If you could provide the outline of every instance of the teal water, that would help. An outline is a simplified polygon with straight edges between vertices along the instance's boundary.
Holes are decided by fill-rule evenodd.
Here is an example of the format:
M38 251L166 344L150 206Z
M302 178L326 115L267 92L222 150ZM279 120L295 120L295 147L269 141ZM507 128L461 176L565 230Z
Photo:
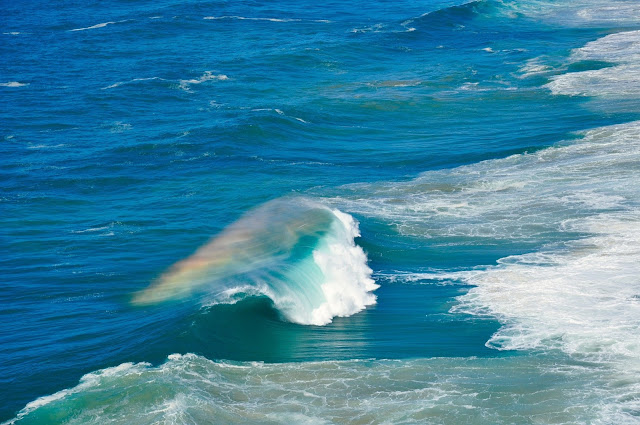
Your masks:
M487 424L509 423L634 424L640 416L640 283L639 278L640 168L640 7L633 1L474 1L357 2L163 1L152 4L63 1L54 5L30 1L0 4L0 136L0 271L0 421L13 424L382 423Z

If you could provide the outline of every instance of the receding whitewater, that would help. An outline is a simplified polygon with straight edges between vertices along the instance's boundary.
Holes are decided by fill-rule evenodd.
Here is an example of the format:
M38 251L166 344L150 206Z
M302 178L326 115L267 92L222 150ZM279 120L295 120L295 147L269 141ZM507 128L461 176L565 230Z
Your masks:
M1 4L0 236L2 240L0 303L0 422L8 424L530 424L640 424L640 97L640 8L634 1L426 1L319 4L305 1L247 2L65 3L56 7L37 1Z

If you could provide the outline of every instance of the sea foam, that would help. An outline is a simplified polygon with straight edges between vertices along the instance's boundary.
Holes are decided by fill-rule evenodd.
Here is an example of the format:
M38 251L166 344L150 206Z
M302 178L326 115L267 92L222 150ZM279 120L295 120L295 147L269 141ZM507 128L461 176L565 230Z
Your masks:
M536 417L543 423L599 423L634 424L633 418L609 405L609 399L601 388L603 371L596 368L557 366L551 370L536 357L478 358L442 358L407 360L360 360L267 364L259 362L216 362L194 354L171 354L163 365L152 366L147 363L125 364L84 375L78 386L35 400L6 425L63 423L68 424L202 424L224 423L235 424L267 424L389 423L453 425L463 423L490 425L519 423ZM523 391L523 382L534 383L536 391Z
M88 30L102 28L116 23L118 22L111 21L97 24L87 27L73 29L69 30L70 32L83 31Z
M229 79L228 75L220 74L217 75L210 71L206 71L204 74L197 78L193 79L187 79L179 81L179 87L186 91L190 91L190 85L196 84L200 84L204 82L211 81L224 81Z
M23 83L15 81L10 81L12 82L0 83L0 87L14 87L12 88L23 87L29 85L29 83Z
M493 243L500 241L515 243L539 244L562 239L565 220L594 215L611 210L620 210L637 203L638 195L637 182L640 160L640 121L626 124L592 130L582 133L582 140L569 144L560 145L528 154L520 154L447 170L426 172L412 181L358 184L343 187L340 196L326 201L347 210L381 219L392 224L398 232L404 235L432 239L432 243Z
M546 85L554 94L596 96L606 98L637 98L640 94L640 31L630 31L612 34L589 43L583 47L573 51L569 59L572 64L582 61L595 61L610 62L612 66L601 69L566 73L553 77L551 82Z

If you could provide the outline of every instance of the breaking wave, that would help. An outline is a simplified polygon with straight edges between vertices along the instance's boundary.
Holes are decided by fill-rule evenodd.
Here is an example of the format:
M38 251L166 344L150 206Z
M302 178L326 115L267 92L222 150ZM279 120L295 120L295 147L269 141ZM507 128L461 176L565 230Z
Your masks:
M205 306L236 302L249 296L267 296L287 321L306 325L323 325L331 322L334 317L352 315L375 303L376 297L370 292L379 287L372 280L365 253L353 240L359 236L358 224L351 216L306 199L279 199L267 203L249 212L187 258L175 264L147 289L136 294L132 302L137 305L154 304L171 300L195 298Z

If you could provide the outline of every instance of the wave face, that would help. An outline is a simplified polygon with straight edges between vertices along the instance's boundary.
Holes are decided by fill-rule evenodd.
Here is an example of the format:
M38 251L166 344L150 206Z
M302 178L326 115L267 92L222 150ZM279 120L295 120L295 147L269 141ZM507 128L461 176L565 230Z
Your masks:
M135 305L146 305L196 296L207 305L236 302L247 296L267 295L286 319L295 323L313 325L325 325L337 316L349 316L375 303L375 297L371 292L378 287L371 278L372 271L367 265L367 259L362 249L355 245L354 239L359 236L358 223L350 216L307 199L279 199L267 203L249 212L187 258L178 262L162 275L148 288L136 294L131 302Z

